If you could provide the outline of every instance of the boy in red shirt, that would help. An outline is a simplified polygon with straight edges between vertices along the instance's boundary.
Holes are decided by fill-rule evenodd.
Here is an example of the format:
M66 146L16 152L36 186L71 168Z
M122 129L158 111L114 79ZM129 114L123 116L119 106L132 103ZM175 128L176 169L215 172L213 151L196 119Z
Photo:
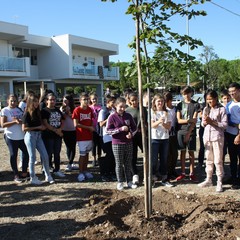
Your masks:
M87 167L89 159L89 152L91 151L92 147L92 134L94 130L93 123L92 118L93 120L93 114L92 110L88 105L89 97L87 93L81 93L80 98L80 106L74 109L72 117L74 122L74 126L76 127L76 132L77 142L79 149L80 154L79 161L79 170L78 181L81 182L85 180L85 179L89 179L93 178L93 175L89 172L87 171Z

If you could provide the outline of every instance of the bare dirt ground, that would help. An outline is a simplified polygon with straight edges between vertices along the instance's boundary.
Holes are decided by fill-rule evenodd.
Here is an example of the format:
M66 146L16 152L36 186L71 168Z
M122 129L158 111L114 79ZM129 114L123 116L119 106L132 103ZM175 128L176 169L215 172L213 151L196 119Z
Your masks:
M45 183L40 186L33 186L26 182L19 184L13 183L9 161L9 157L2 133L0 133L1 164L0 169L0 240L17 239L90 239L130 239L134 240L141 239L177 239L195 239L236 239L240 234L240 190L231 190L229 185L224 185L224 193L216 194L214 186L207 189L201 189L195 184L185 181L172 188L168 188L156 185L153 189L153 212L150 219L145 219L144 200L144 186L140 185L138 189L133 190L127 189L120 191L116 191L116 182L101 183L97 166L91 169L95 176L94 180L81 183L77 182L77 171L66 173L66 179L55 179L56 183L52 185ZM63 170L67 164L64 146L61 153ZM40 164L36 164L37 175L42 179ZM202 169L197 172L200 179L204 179L204 170ZM142 169L142 158L139 158L139 169ZM226 163L226 170L230 167Z

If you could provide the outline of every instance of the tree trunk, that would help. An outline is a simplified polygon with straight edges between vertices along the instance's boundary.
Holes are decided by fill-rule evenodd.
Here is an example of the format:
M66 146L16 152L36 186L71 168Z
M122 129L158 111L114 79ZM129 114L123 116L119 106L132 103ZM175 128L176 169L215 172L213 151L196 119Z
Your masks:
M141 128L143 143L143 151L144 175L145 195L144 193L145 199L145 217L148 219L150 216L149 192L149 183L148 185L149 175L148 152L147 143L146 139L147 139L145 124L144 125L145 121L143 111L143 98L142 77L141 65L140 44L139 34L140 28L140 16L137 12L136 17L136 22L135 20L136 26L136 57L137 61L138 77L138 81L139 103L140 114L141 124ZM139 5L139 0L136 0L136 9Z

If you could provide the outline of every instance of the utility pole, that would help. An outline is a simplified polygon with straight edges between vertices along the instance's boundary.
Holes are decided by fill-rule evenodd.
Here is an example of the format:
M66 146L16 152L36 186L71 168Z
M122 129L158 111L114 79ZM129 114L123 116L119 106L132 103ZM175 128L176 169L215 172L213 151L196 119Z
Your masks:
M187 12L186 19L186 33L188 37L189 35L189 17ZM191 85L190 84L190 73L189 68L188 66L187 73L187 86ZM189 40L187 40L187 54L189 57ZM188 0L186 0L186 10L188 13Z

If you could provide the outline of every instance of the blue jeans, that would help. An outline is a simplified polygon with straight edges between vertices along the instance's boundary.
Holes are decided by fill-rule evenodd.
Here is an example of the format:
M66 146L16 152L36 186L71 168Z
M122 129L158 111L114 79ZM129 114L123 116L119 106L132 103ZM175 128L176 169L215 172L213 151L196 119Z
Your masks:
M10 156L10 161L11 167L13 171L14 175L18 175L17 158L18 150L19 148L22 152L22 171L23 173L27 173L27 172L29 157L27 149L23 139L21 140L12 140L6 137L6 135L4 135L4 138L9 150Z
M166 177L167 173L167 165L168 153L169 143L169 139L165 139L161 140L157 139L152 139L152 174L155 175L160 175ZM160 161L157 160L160 159Z
M60 170L60 155L62 143L62 138L58 137L59 138L43 138L43 141L47 151L49 158L49 166L52 167L52 154L54 158L54 172L56 172Z
M41 161L45 175L47 178L50 174L49 169L49 163L48 154L46 150L45 146L41 137L41 132L39 131L27 131L25 135L24 140L29 156L30 161L29 162L29 167L30 177L33 178L35 177L35 169L36 153L36 149L37 149L41 157Z

